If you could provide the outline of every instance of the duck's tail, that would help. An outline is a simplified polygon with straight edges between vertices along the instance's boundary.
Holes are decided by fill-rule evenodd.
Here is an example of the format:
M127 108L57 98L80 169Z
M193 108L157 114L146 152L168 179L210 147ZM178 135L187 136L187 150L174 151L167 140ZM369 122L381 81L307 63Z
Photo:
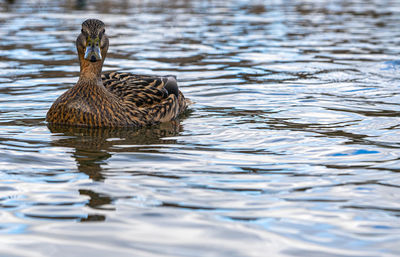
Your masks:
M195 104L195 102L194 102L188 98L185 98L185 103L187 108L188 107L191 105Z

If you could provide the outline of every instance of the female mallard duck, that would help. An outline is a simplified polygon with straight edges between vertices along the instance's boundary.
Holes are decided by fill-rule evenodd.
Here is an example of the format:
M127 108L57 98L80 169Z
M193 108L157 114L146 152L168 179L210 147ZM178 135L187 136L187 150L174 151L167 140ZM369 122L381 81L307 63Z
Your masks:
M89 19L83 22L81 32L76 41L80 65L80 75L77 84L61 95L53 104L47 114L46 120L52 124L59 124L96 127L112 127L143 126L169 121L174 119L185 110L189 102L179 90L174 76L163 76L165 77L136 75L125 73L112 72L101 75L102 68L108 49L109 41L105 33L105 26L102 21L95 19Z

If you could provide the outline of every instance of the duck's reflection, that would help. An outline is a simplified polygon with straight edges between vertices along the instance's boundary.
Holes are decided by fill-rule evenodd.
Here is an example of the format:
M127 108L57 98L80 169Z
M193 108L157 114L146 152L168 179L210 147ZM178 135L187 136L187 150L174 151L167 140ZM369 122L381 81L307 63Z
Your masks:
M127 128L95 128L74 127L55 125L48 125L51 132L55 134L54 140L51 145L72 148L73 152L72 156L75 160L79 171L86 174L92 179L97 181L105 179L102 173L102 167L112 155L110 152L126 151L140 151L140 146L154 144L165 144L176 143L174 140L164 138L175 136L182 131L179 121L173 121L161 124L156 126L137 129ZM132 148L117 148L109 149L116 145L120 145L139 146Z
M55 135L51 145L65 147L73 149L72 157L75 159L78 171L88 175L93 180L100 181L105 179L102 169L103 165L107 164L107 160L111 157L113 153L121 151L140 151L141 146L155 144L166 144L175 143L175 139L164 139L167 137L175 136L183 130L178 120L173 122L164 123L157 126L137 129L127 129L105 128L98 129L78 127L73 127L54 125L48 125L49 129ZM82 189L78 193L90 197L86 205L93 209L102 210L114 210L108 206L112 203L112 197L103 193L99 194L90 190ZM98 215L90 215L86 218L76 217L80 222L94 221L102 221L106 219L102 213ZM121 146L130 146L128 147L119 147L115 148L116 145Z

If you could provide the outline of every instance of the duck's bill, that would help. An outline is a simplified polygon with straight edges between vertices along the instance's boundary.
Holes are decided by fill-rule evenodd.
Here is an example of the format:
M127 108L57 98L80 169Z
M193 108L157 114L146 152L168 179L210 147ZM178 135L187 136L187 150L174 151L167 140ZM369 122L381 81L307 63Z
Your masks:
M95 42L88 42L87 46L86 47L84 58L89 61L94 62L98 61L102 59L100 48Z

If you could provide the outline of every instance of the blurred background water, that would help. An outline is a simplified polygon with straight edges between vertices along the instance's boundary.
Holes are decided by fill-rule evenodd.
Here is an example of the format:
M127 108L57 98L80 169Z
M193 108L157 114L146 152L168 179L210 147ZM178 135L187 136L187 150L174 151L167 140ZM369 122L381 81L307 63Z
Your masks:
M322 0L316 1L262 0L140 0L90 1L2 0L0 8L0 256L400 256L400 84L399 80L400 58L400 2L395 0ZM44 120L48 108L57 97L76 82L79 70L74 42L80 30L81 23L89 17L105 21L111 46L103 70L151 74L176 74L183 93L194 102L190 113L178 121L141 129L90 129L47 126Z

